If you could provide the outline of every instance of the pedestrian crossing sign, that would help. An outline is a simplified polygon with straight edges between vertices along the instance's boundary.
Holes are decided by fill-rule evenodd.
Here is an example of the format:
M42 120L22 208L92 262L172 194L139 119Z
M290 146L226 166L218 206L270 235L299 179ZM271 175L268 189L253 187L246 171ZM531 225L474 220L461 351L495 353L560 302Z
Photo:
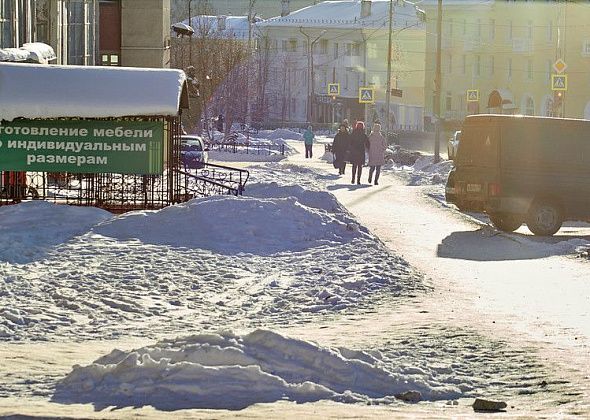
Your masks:
M567 75L563 74L552 74L551 80L552 90L555 91L567 91Z
M364 104L373 104L375 101L375 88L371 87L360 87L359 90L359 103Z
M479 100L479 90L473 89L475 90L467 90L467 101L470 102L478 102Z
M338 83L332 83L328 84L328 94L332 96L339 96L340 94L340 84Z

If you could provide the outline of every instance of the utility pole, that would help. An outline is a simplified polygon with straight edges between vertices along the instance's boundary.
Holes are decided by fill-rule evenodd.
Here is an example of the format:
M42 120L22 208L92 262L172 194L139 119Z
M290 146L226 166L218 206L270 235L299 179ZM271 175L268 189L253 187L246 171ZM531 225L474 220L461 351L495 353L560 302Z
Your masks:
M324 34L327 30L323 30L314 40L310 42L310 36L303 31L302 27L299 27L299 31L307 38L308 51L308 89L307 112L307 122L310 123L312 122L312 104L314 93L314 85L313 52L313 47L317 42Z
M392 41L393 19L393 0L390 0L389 7L389 19L388 42L387 67L386 97L385 127L385 132L387 137L389 137L390 129L390 114L391 92L392 87L391 84L391 71L392 49Z
M188 0L188 18L189 26L193 28L192 19L191 6L192 0ZM189 52L189 65L192 65L192 37L193 36L189 37L189 46L188 44Z
M436 71L434 83L435 84L434 101L434 115L436 119L434 153L434 162L437 163L440 161L440 147L441 123L441 93L442 89L441 66L441 49L442 27L442 0L438 0L437 29L436 52Z
M246 81L246 105L247 107L246 112L245 123L247 131L247 139L249 142L249 137L251 121L251 109L250 86L250 66L247 66L246 69L247 80ZM253 8L257 0L249 0L248 19L248 54L250 59L252 56L252 22L254 17L253 14Z

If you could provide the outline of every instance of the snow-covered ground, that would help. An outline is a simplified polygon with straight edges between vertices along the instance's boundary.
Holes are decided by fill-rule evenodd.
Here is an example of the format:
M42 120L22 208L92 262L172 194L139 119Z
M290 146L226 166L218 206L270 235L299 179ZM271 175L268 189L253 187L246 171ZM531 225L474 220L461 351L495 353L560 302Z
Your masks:
M475 322L467 297L442 289L430 268L426 278L401 256L408 252L424 269L429 263L428 251L412 250L414 237L406 244L398 242L404 228L396 224L410 214L389 214L387 200L377 198L395 189L393 175L435 199L450 163L433 164L429 157L420 158L412 167L386 166L380 187L352 186L342 181L326 161L305 159L294 153L287 162L255 163L249 167L252 177L244 197L215 197L198 199L158 211L131 212L118 217L97 209L64 207L38 201L0 208L0 415L19 413L60 416L75 406L89 418L88 404L104 416L108 407L155 407L156 418L173 409L237 409L257 407L251 416L266 417L263 403L272 403L274 417L285 411L284 402L335 402L324 415L392 415L392 411L366 411L368 407L385 407L417 417L440 416L442 407L460 407L446 415L463 414L470 398L484 395L532 405L520 414L558 407L557 400L567 407L587 390L577 388L540 357L531 342L513 344L483 319ZM554 254L563 241L548 243L513 234L529 252ZM441 269L444 279L459 262L455 245L443 242L440 252L456 252ZM285 130L261 134L268 138L295 138L297 133ZM364 224L372 224L381 233L390 231L378 238ZM364 209L363 218L355 217L347 208ZM287 141L294 149L301 148L300 137ZM491 285L478 284L493 299ZM319 152L327 138L319 138L315 153ZM53 352L64 355L63 360L50 359ZM471 238L471 252L477 252L477 241ZM427 401L412 407L403 401ZM194 416L217 417L220 411ZM305 405L285 407L295 413ZM401 247L403 254L391 249L393 243ZM336 197L346 201L346 209Z

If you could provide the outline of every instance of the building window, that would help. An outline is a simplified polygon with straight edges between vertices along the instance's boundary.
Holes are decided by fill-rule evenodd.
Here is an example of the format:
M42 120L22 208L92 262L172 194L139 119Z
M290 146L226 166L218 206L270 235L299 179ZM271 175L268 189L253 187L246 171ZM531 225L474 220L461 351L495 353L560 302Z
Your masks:
M376 59L378 57L377 48L377 44L375 43L367 43L367 52L368 58Z
M529 80L533 80L533 62L530 58L527 62L527 79Z
M551 42L553 39L553 24L552 20L549 20L547 26L547 41Z
M477 78L478 77L481 75L481 57L480 55L476 55L475 58L474 74Z
M448 57L448 74L452 74L453 62L453 57L454 56L450 55Z
M323 39L319 41L319 53L322 54L327 54L328 52L328 41L327 39Z
M495 58L494 56L490 56L490 76L493 76L495 73Z
M337 59L339 57L339 53L338 48L339 48L338 43L334 43L334 50L333 48L334 54L334 59Z
M508 58L508 69L507 67L508 73L508 78L511 79L512 77L512 58Z
M463 35L466 35L467 31L467 20L465 19L463 19Z
M508 30L508 34L509 40L512 40L513 38L513 22L511 19L509 22Z
M490 40L494 40L495 39L495 35L496 29L495 19L490 19L490 23L489 34Z
M481 37L481 30L482 26L481 19L478 18L477 21L477 39L480 39Z
M533 37L533 23L530 19L527 24L527 35L529 39L532 39Z
M13 22L11 19L13 15L12 12L12 0L0 0L0 48L17 47L17 45L14 45L13 32Z
M525 105L524 114L527 115L535 115L535 112L534 101L532 97L528 96L525 101Z
M452 92L446 92L445 105L446 112L447 111L452 111Z
M291 52L296 52L297 50L297 40L295 39L290 39L288 42L288 51ZM306 47L305 49L307 49Z
M63 16L67 16L67 24L62 26L62 30L67 33L67 64L87 65L93 62L92 58L93 52L90 46L94 45L94 13L92 3L87 0L70 0L62 4L63 9Z
M585 40L583 43L582 55L585 56L590 56L590 40Z
M454 36L453 35L453 19L451 18L449 19L449 23L448 32L450 37Z
M353 43L352 46L352 55L355 56L360 56L360 44L358 43Z

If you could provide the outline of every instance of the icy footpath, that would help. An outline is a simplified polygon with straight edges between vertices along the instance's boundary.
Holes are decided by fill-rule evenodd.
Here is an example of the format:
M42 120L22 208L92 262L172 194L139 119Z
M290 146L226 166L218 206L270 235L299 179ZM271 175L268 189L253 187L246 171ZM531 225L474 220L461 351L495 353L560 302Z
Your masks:
M210 408L241 409L253 404L286 400L301 403L327 399L341 402L392 403L396 396L410 391L416 391L425 398L456 398L461 392L451 386L436 391L420 379L388 372L379 363L379 352L368 353L346 349L324 348L310 342L284 337L271 331L257 330L241 337L232 333L206 334L168 340L129 352L115 350L86 367L74 366L73 371L58 384L53 401L65 403L93 403L96 407L117 406L139 406L150 405L162 410L174 410L186 408Z

